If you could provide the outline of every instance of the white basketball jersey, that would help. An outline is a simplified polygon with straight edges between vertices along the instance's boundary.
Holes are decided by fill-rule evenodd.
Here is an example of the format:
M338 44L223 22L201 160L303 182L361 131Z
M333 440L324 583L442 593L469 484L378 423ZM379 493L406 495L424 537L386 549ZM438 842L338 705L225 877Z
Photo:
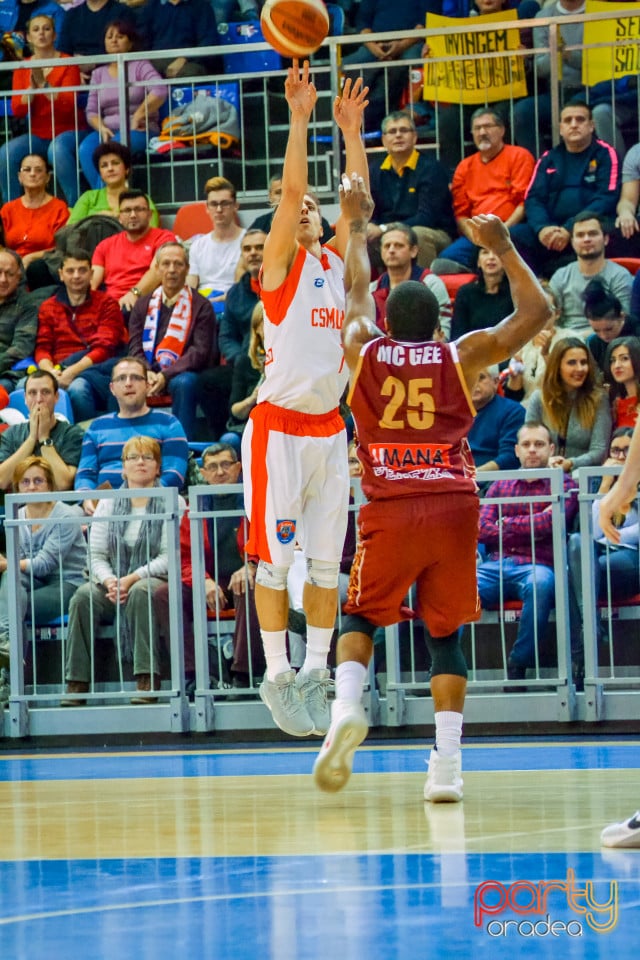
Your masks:
M321 261L300 246L288 277L276 291L260 291L264 307L265 379L259 390L258 402L267 401L282 407L310 414L325 414L337 407L348 379L348 369L345 363L341 340L345 306L344 269L341 257L329 247L323 247Z

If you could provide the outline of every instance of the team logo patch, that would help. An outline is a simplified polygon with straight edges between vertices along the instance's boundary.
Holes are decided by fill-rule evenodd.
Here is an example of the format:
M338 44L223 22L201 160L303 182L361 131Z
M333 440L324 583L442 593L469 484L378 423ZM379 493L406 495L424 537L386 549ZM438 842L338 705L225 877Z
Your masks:
M292 542L295 537L296 529L296 524L295 520L285 519L276 521L276 533L278 541L285 545Z
M314 286L318 288L320 288L325 284L325 280L322 278L316 278L314 281Z

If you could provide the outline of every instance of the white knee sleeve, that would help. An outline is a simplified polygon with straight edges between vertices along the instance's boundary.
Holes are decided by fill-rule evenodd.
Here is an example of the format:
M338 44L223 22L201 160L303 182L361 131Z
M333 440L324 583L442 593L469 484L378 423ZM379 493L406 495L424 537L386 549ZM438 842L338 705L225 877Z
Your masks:
M283 591L287 589L288 566L277 566L267 562L260 560L257 568L255 582L260 585L273 590Z
M312 585L327 589L332 589L338 587L339 571L339 563L320 560L316 560L307 558L307 570L306 581Z

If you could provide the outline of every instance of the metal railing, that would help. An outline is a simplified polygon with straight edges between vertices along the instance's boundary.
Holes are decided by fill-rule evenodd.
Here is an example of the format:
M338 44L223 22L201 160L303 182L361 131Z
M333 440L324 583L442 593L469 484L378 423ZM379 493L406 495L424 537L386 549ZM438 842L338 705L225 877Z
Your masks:
M261 651L261 637L250 628L252 617L246 615L245 637L249 666L249 686L238 689L222 682L224 664L239 638L239 605L255 604L248 580L233 615L227 618L219 608L207 613L205 590L204 523L212 524L215 543L217 524L231 517L244 524L242 509L214 510L206 503L211 494L240 493L242 486L192 487L189 492L196 678L192 704L188 702L185 690L178 499L174 488L161 488L144 492L163 499L162 513L154 515L167 522L169 546L169 665L155 704L133 707L129 702L136 689L130 674L117 666L109 680L94 672L86 707L63 709L58 705L65 689L64 663L67 638L65 622L38 633L38 624L27 625L27 646L23 647L23 624L18 622L16 600L10 608L11 695L3 729L8 736L148 731L199 732L272 728L271 718L256 694L262 676L253 660ZM479 624L465 628L463 646L470 670L465 718L468 723L557 722L637 719L640 692L639 597L630 605L620 605L606 573L603 582L607 584L605 602L598 603L593 586L594 550L585 548L592 543L591 509L594 479L616 472L616 468L584 468L578 472L582 539L585 693L577 693L572 679L564 491L560 470L538 471L535 476L550 478L549 495L534 499L552 508L555 608L544 648L537 634L535 663L526 680L514 684L506 679L506 662L518 616L503 599L496 610L485 611ZM433 704L428 692L428 661L416 622L386 628L383 641L376 644L364 702L372 724L394 728L433 721ZM18 505L30 500L82 501L87 492L7 496L7 553L9 568L5 576L17 576L19 525L34 522L18 519ZM52 661L50 638L60 645L53 658L58 668L55 678L45 672L45 660ZM522 476L517 470L483 474L486 481ZM69 522L88 525L107 520L78 515ZM597 616L606 624L606 643L598 642ZM112 499L122 494L117 491L95 491L99 497ZM219 557L214 545L212 575L218 577ZM118 647L117 622L106 640ZM502 509L510 498L484 499ZM356 515L361 497L358 483L353 511ZM518 497L525 510L535 501ZM31 667L25 671L27 652Z
M219 96L226 85L236 85L240 121L241 139L236 151L196 144L182 155L171 150L163 155L143 154L135 157L136 184L149 192L161 210L171 213L180 205L199 199L206 178L222 174L233 181L245 205L258 207L266 201L269 177L282 166L288 128L288 112L283 93L285 71L262 67L265 43L198 47L199 56L219 56L230 65L229 56L241 54L250 62L252 54L260 55L258 72L234 70L196 79L162 79L169 90L169 103L174 103L183 90L182 100L197 88L209 87L213 96ZM365 41L395 39L398 34L390 33L328 38L313 59L314 78L319 91L319 100L310 128L310 180L322 198L335 200L336 181L342 165L339 132L332 118L332 103L340 88L343 56ZM612 62L618 47L631 45L628 39L612 45L598 44L563 48L560 27L568 23L614 20L616 13L630 15L623 9L600 14L579 15L492 24L492 29L513 29L548 28L547 46L509 51L509 57L526 62L530 95L534 95L544 86L552 100L550 129L534 123L538 153L544 138L556 140L562 95L558 64L562 52L607 47ZM419 126L420 146L440 154L443 148L440 128L444 109L460 112L459 143L444 145L452 157L462 159L468 135L462 107L441 103L437 97L429 106L432 124ZM152 51L110 56L72 58L65 63L83 66L116 62L121 139L128 142L128 91L126 79L126 63L142 59L154 61ZM374 64L384 74L383 93L386 108L394 106L390 92L390 71L406 71L406 86L409 90L413 74L422 70L425 60L418 58ZM487 24L464 21L462 25L415 33L418 41L440 33L448 37L486 32ZM12 91L1 92L0 140L12 137L12 121L8 107ZM430 62L436 65L466 60L490 62L504 52L434 58ZM371 70L372 64L349 64L348 72L355 75ZM513 112L517 101L508 97L503 107L513 126ZM406 105L420 123L424 102ZM611 83L612 122L617 123L616 91ZM540 74L540 58L549 56L549 78ZM15 71L16 64L0 63L0 74ZM182 50L161 51L162 59L183 54ZM69 88L84 96L87 87ZM40 61L45 66L59 65L59 61ZM636 109L640 104L640 86L636 92Z

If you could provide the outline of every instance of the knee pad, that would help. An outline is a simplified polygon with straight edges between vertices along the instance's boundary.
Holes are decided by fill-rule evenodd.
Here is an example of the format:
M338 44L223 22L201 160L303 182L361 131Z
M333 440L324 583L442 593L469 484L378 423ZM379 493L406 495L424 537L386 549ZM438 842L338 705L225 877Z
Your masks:
M365 618L359 615L349 614L342 617L340 632L340 636L351 632L362 633L372 639L377 627Z
M446 637L434 638L427 634L427 646L432 659L431 676L446 674L467 678L467 665L460 644L460 632L456 631Z
M255 580L256 584L273 590L284 591L287 589L288 566L279 566L260 560L257 568Z
M326 589L332 589L337 588L339 577L339 562L332 562L307 558L307 568L306 583Z

